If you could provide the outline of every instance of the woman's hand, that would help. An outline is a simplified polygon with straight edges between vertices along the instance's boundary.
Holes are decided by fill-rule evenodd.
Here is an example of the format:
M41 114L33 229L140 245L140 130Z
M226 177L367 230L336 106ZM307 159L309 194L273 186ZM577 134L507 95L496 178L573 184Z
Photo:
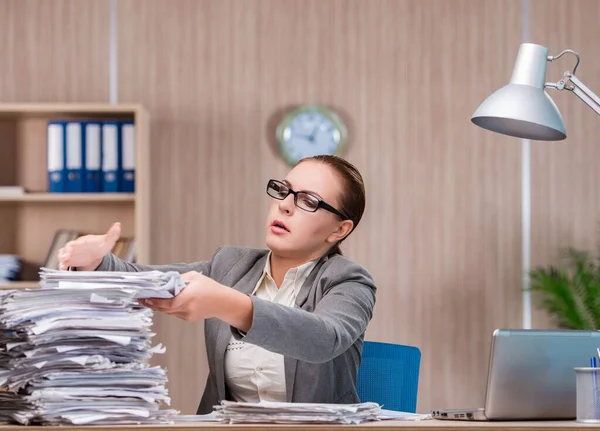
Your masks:
M223 285L195 271L191 271L182 275L182 279L187 282L187 286L173 299L150 299L140 300L141 304L160 312L173 315L187 321L197 321L209 318L218 318L244 332L248 332L252 324L253 307L251 299L246 295L231 288Z
M59 269L65 270L69 267L77 267L78 269L92 271L96 269L100 264L104 256L110 253L121 234L121 228L120 223L114 223L105 234L99 235L85 235L67 243L65 246L58 250L58 255Z

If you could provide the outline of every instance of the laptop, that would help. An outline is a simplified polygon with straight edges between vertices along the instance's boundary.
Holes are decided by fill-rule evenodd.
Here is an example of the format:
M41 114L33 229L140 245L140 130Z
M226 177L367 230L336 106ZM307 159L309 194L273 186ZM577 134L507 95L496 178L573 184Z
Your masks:
M485 401L484 407L472 409L442 409L431 411L434 419L486 421L490 420L571 420L576 418L576 390L575 367L589 367L591 358L597 355L597 349L600 345L600 331L568 330L516 330L498 329L493 332L490 353Z

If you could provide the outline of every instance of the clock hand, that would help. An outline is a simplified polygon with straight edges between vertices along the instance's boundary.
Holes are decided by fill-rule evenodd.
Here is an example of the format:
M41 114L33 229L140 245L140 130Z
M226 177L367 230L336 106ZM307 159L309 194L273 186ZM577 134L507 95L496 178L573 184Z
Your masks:
M308 141L312 141L311 135L300 134L296 136L299 138L300 138L304 139Z
M316 132L317 132L319 127L317 124L313 129L309 137L309 140L312 142L314 142Z

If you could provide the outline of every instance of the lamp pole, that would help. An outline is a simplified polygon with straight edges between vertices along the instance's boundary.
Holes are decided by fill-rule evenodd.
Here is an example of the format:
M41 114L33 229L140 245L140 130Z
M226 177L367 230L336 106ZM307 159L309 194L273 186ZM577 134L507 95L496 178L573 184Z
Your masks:
M521 222L522 244L522 309L522 325L523 329L532 329L532 311L530 285L531 253L531 140L522 138L521 143L521 203ZM529 0L521 0L522 14L522 42L528 42L529 36Z

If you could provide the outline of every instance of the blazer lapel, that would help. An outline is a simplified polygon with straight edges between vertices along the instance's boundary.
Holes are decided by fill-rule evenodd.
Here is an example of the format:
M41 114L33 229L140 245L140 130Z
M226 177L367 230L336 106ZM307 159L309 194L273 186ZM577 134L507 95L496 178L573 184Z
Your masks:
M314 284L318 275L322 269L323 266L328 259L328 257L323 257L317 263L308 276L304 282L296 298L295 303L298 308L306 309L305 305L311 291L314 291L315 287ZM308 311L313 311L312 309Z
M232 327L223 321L218 321L218 326L215 343L215 360L214 364L215 374L215 380L217 387L220 400L226 400L226 391L224 365L225 355L226 349L232 335ZM248 272L239 281L234 284L233 288L245 294L251 294L259 280L263 272L267 256L258 260ZM229 286L225 278L222 283Z

